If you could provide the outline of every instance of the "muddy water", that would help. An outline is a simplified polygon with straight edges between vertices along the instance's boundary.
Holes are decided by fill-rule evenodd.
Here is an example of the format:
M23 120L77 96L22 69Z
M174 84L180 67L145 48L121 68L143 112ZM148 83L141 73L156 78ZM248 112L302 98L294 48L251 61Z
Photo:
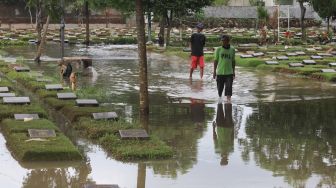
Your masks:
M189 81L188 62L175 57L166 57L156 54L149 54L149 85L151 106L150 133L158 135L176 151L173 159L169 160L128 162L119 162L110 157L103 149L87 140L73 138L78 146L84 150L87 160L79 163L46 163L22 164L15 161L7 150L4 138L0 135L0 179L1 187L82 187L86 184L112 184L127 188L138 187L156 188L175 187L200 187L317 187L336 187L336 163L335 154L336 140L334 136L336 132L336 99L336 86L328 83L315 82L251 69L238 68L238 73L234 85L233 105L217 104L216 84L211 77L212 64L207 64L204 79L200 80L198 71L194 72L194 79ZM100 101L116 108L122 117L130 121L137 120L138 98L138 71L136 50L135 46L111 46L86 48L78 46L67 48L67 55L87 55L94 58L94 74L88 77L83 74L79 78L81 87L95 87L95 91L100 92ZM43 57L48 61L37 65L31 62L31 67L35 70L44 71L45 74L57 74L56 65L51 61L60 56L56 45L47 47L47 55ZM25 59L33 58L31 51L34 47L5 49L12 56L20 55Z

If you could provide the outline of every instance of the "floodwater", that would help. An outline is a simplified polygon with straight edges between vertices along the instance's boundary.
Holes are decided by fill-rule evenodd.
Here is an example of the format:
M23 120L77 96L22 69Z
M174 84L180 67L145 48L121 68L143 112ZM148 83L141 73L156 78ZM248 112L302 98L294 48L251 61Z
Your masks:
M85 139L76 137L72 139L84 152L87 158L85 162L69 163L20 163L13 159L6 147L4 138L0 133L0 187L21 187L34 188L57 187L83 187L88 184L105 185L117 185L121 188L164 188L177 187L181 188L266 187L336 187L336 107L336 85L250 69L237 68L237 78L234 83L233 104L218 104L215 81L211 78L212 64L206 64L205 77L200 81L198 71L194 72L194 80L189 80L188 61L175 57L167 57L157 54L149 54L148 68L151 109L149 124L149 133L157 135L169 145L174 148L175 156L169 160L122 162L115 160L99 146ZM99 93L99 101L117 110L121 117L129 121L136 121L138 117L138 70L136 46L92 46L88 48L82 46L66 47L66 54L71 56L84 55L94 58L93 65L93 72L89 77L82 73L79 80L81 87L95 87L94 91ZM49 45L43 58L47 61L38 65L31 63L32 70L42 71L46 74L57 74L57 67L54 60L59 57L58 45ZM22 59L32 59L34 46L18 48L7 48L7 57L21 56Z

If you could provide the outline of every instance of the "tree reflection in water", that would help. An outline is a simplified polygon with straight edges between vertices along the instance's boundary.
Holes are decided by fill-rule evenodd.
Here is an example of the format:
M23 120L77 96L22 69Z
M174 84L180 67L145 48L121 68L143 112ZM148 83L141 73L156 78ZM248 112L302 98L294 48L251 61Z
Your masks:
M238 140L243 149L242 156L243 160L250 161L250 155L254 154L254 159L258 165L268 170L273 171L275 176L284 176L285 180L295 187L304 187L308 179L313 175L317 175L321 176L320 182L317 187L336 185L336 126L336 107L336 100L322 100L318 101L311 101L283 103L276 103L258 104L253 114L247 119L246 130L247 138Z

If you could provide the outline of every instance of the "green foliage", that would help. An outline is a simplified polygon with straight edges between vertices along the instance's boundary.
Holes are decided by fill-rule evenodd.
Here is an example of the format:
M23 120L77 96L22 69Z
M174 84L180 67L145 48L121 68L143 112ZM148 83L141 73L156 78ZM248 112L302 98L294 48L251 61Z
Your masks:
M318 13L321 18L330 18L332 16L336 15L336 1L334 0L322 0L324 1L318 0L310 0L311 2L311 4L316 12Z
M279 5L293 5L293 0L275 0L275 3Z
M230 0L214 0L213 4L216 6L221 6L222 5L227 6Z
M257 9L258 19L266 21L267 20L269 16L267 10L264 6L258 6Z

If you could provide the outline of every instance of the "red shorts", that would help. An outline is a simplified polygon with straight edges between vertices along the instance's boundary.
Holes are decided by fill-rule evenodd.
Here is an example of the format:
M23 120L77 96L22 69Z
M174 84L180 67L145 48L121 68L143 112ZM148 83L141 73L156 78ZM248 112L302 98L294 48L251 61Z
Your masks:
M200 68L203 68L204 66L204 56L191 56L191 68L195 69L195 67L196 69L198 64Z

